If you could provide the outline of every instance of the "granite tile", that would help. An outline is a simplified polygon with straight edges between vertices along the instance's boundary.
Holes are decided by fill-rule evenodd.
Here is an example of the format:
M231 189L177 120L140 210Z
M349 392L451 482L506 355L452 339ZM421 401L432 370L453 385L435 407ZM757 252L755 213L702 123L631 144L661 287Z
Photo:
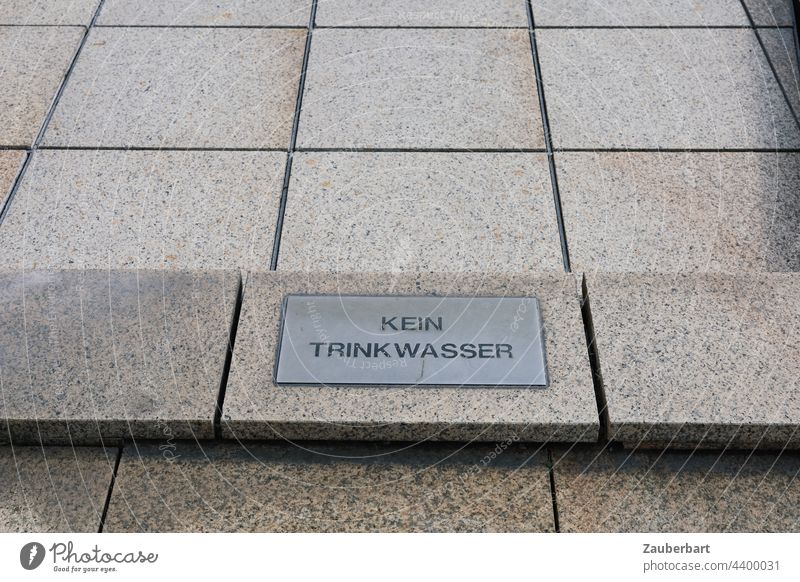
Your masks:
M790 4L791 0L743 0L748 9L753 20L756 26L793 26L792 13Z
M97 28L92 30L49 125L45 138L45 145L81 147L157 147L258 148L286 148L289 142L306 31L287 29L180 28L124 28Z
M401 272L407 270L435 271L510 272L562 269L561 252L547 160L544 154L505 153L300 153L295 156L281 239L279 266L281 270L362 272L367 271Z
M98 25L210 26L308 26L312 0L227 0L223 3L216 0L171 0L167 2L160 0L138 0L134 2L127 0L106 0L101 14L98 20Z
M546 456L537 448L504 442L488 445L437 445L305 444L302 448L288 444L203 444L177 442L174 447L125 447L104 530L111 532L166 531L375 532L485 532L553 531L553 516Z
M639 0L594 0L587 2L580 0L531 0L534 19L536 26L582 26L586 27L601 26L740 26L749 24L746 14L739 0L694 0L690 2L683 0L660 0L656 2L643 2Z
M554 452L554 471L560 530L568 532L800 532L800 456L789 454L746 454L699 452L610 452L593 449Z
M524 30L454 29L322 29L314 32L299 128L298 145L307 148L429 148L488 149L544 148L544 142L528 33Z
M268 267L270 262L286 155L276 152L127 151L41 150L36 152L0 231L0 266L30 269L92 268L241 269Z
M796 349L800 336L800 305L797 301L800 273L771 273L726 275L706 274L591 275L587 282L597 348L610 423L609 438L631 446L715 447L764 448L800 448L800 392L798 382L800 355Z
M5 201L12 187L26 155L25 151L11 150L0 150L0 200Z
M543 29L536 34L555 148L639 148L756 149L795 148L800 146L800 131L752 29Z
M596 441L599 423L586 347L576 278L558 273L538 275L476 274L471 275L418 273L388 275L380 274L283 273L279 272L249 273L221 422L223 436L240 439L279 438L291 439L386 440L459 440L494 441L514 437L524 441ZM545 345L550 384L547 388L508 387L484 388L389 386L346 386L306 385L278 386L273 381L282 300L289 293L369 295L373 294L538 297L544 325Z
M0 450L0 484L3 494L0 498L0 532L98 532L117 454L116 449L73 447L36 447L2 446Z
M796 194L800 189L800 155L787 153L602 153L559 153L556 157L561 201L572 267L575 271L658 272L709 271L800 271L800 202Z
M316 26L404 27L481 27L490 26L527 27L527 17L525 4L516 0L497 0L491 3L479 0L464 0L455 4L449 0L405 0L401 6L389 0L320 0L317 11Z
M778 79L786 94L791 106L796 114L800 114L800 82L798 74L797 52L795 48L794 29L788 28L767 29L763 28L757 31L763 43L768 56L776 71Z
M88 26L100 1L98 0L3 0L0 6L0 25L77 25Z
M84 29L79 27L38 27L0 26L0 62L2 66L0 73L0 146L30 146L35 139L83 35Z
M55 271L4 272L0 277L0 374L2 397L0 408L0 434L16 443L105 443L122 438L213 438L213 418L227 350L228 338L239 281L237 272L181 272L89 270L85 271Z

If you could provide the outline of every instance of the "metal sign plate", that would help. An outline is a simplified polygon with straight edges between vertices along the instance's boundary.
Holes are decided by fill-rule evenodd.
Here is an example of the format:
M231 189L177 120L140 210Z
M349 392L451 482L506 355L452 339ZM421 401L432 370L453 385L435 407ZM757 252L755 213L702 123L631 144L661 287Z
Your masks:
M532 297L449 297L290 295L284 301L281 336L275 376L277 384L517 386L548 386L542 324L537 300Z

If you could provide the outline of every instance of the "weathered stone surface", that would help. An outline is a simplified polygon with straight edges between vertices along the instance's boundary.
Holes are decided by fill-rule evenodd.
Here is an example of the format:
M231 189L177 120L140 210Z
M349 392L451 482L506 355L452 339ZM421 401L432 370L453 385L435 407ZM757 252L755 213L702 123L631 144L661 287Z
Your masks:
M800 456L789 454L746 454L699 452L609 452L593 448L553 451L554 474L560 529L567 532L800 532L800 486L796 483L800 467Z
M5 201L13 185L15 179L18 173L26 155L24 151L12 150L0 151L0 200Z
M528 32L524 30L473 29L469 30L355 29L321 29L314 32L297 142L301 148L424 148L490 149L544 148L544 141Z
M716 275L712 274L638 275L599 274L588 277L588 290L610 423L609 438L633 446L776 448L800 448L800 353L796 350L800 337L799 274L763 274Z
M31 269L91 268L248 269L269 267L271 257L286 155L278 152L253 152L37 150L0 230L0 266Z
M84 33L84 29L79 27L26 26L0 26L0 62L2 66L2 81L0 85L0 146L30 146L36 137Z
M320 0L316 18L317 26L405 27L465 27L504 26L527 27L527 17L524 3L513 0L500 0L489 2L478 0L463 0L455 4L449 0L406 0L401 4L388 0Z
M776 71L779 80L795 113L800 115L800 79L798 71L797 52L795 48L794 31L790 28L761 28L756 31L761 38L768 56Z
M752 29L546 29L536 32L550 123L556 148L582 148L767 149L800 147L800 131Z
M101 14L98 20L98 25L219 26L306 26L309 20L311 4L311 0L228 0L221 2L214 0L171 0L167 2L160 0L106 0Z
M301 448L287 443L246 445L222 444L201 445L177 442L173 445L126 447L115 484L104 531L169 531L396 532L553 531L553 515L545 453L533 447L504 443L472 446L456 445L322 445L309 444Z
M73 447L36 447L2 446L0 450L0 490L4 491L0 499L0 532L98 532L103 510L111 480L117 453L116 449Z
M44 144L52 146L93 147L119 147L286 148L289 143L306 31L285 29L180 28L95 28L91 32L47 130Z
M576 279L571 275L553 274L535 276L431 274L310 274L273 272L249 274L222 416L223 436L244 439L271 438L304 439L435 440L465 440L494 441L513 437L528 441L596 441L599 424L584 335ZM273 380L282 299L289 293L363 295L367 294L537 297L540 303L550 384L548 388L480 388L392 386L278 386Z
M639 0L594 0L588 3L580 0L531 0L534 18L536 26L734 26L748 25L749 22L739 0L694 0L690 2L683 0L660 0L656 2L643 2Z
M563 265L547 160L544 154L510 153L334 153L308 152L295 155L281 241L279 264L280 270L365 272L370 271L398 272L407 270L434 271L508 272L560 270Z
M88 26L98 5L99 0L4 0L0 6L0 25L77 25Z
M792 153L661 153L613 152L571 153L563 152L556 155L560 194L572 267L575 271L652 272L717 271L800 271L800 200L796 194L800 189L800 155Z
M792 16L790 4L791 0L743 0L751 15L756 26L792 26Z
M3 396L0 406L0 434L16 443L97 443L123 438L212 438L213 422L239 280L238 272L108 271L4 272L0 277L0 374Z

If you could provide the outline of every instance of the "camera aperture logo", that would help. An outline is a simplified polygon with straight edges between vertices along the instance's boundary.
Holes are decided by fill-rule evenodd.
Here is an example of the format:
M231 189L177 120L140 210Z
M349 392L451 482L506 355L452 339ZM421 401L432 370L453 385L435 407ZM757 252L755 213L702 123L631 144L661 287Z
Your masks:
M123 564L152 564L158 560L159 554L150 552L146 553L140 550L134 551L105 551L96 544L87 551L76 550L72 541L54 543L47 551L43 545L37 542L31 542L24 545L20 552L20 565L27 570L33 570L39 567L43 562L48 553L52 556L53 570L57 572L90 573L109 573L118 571L117 566Z

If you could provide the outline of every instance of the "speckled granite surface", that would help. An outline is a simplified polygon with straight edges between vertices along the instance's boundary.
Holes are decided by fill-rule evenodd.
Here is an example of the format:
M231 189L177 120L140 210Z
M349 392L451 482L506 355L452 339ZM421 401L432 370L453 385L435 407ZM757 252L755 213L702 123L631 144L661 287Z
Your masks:
M800 70L798 70L797 55L794 40L794 33L792 28L761 28L757 31L763 43L770 60L776 71L777 76L795 113L800 115Z
M7 150L5 151L0 151L0 200L5 201L12 187L26 154L22 151Z
M546 155L529 153L332 153L310 152L295 155L282 233L278 268L285 271L383 271L490 272L501 269L507 272L560 270L562 264L560 243Z
M2 67L2 81L0 85L0 146L30 146L35 139L83 35L84 29L80 27L22 26L0 26L0 63Z
M565 532L800 532L800 457L796 454L770 454L682 452L606 452L596 448L581 450L553 450L553 458L560 529Z
M89 268L250 269L269 266L286 157L282 152L129 151L41 150L36 152L0 230L0 266L31 269Z
M306 31L283 29L124 28L95 28L91 32L45 134L44 144L50 146L93 147L140 147L285 148L289 142Z
M752 29L546 29L537 32L543 80L555 148L700 148L767 149L800 147L800 131ZM586 89L587 79L591 79L591 90Z
M171 26L304 26L308 24L312 0L227 0L223 2L216 0L171 0L167 2L160 0L106 0L98 21L98 25L131 25L144 26L148 25Z
M0 5L0 25L79 25L88 26L100 0L4 0Z
M302 148L407 148L447 148L468 149L491 148L545 148L528 32L524 30L473 29L469 30L353 29L321 29L314 32L299 128L298 146Z
M403 27L420 27L433 26L456 27L504 26L527 27L527 17L524 3L516 0L496 0L492 2L486 2L482 0L462 0L455 4L449 0L404 0L401 4L391 0L320 0L317 13L316 24L320 26Z
M0 277L0 372L2 395L0 402L0 439L10 439L15 443L96 443L130 436L144 438L212 438L214 415L239 281L238 273L226 272L89 271L31 272L4 272Z
M557 26L561 27L578 26L594 27L611 26L742 26L750 24L739 0L694 0L690 2L683 0L658 0L658 2L643 2L639 0L593 0L589 3L578 0L531 0L535 24L539 26Z
M774 274L704 275L591 275L587 284L610 421L609 437L630 446L653 445L759 448L800 448L800 352L796 349L800 339L800 274Z
M0 489L3 493L0 497L0 532L97 532L108 492L117 453L117 449L88 448L1 446L0 451Z
M561 200L572 267L575 271L648 272L723 271L800 271L800 200L796 194L800 189L800 153L666 153L610 152L564 153L556 155Z
M502 440L511 436L530 441L596 441L599 424L581 317L577 281L573 276L558 274L518 276L503 275L365 274L276 273L249 273L222 417L222 435L243 439L268 438L307 439L432 440ZM377 387L277 386L272 382L283 297L290 293L348 294L537 296L545 328L545 341L550 383L548 388Z
M245 531L312 532L321 531L356 532L553 531L553 513L545 453L533 447L504 443L474 446L454 445L339 445L306 443L302 449L289 444L215 444L200 446L178 442L171 446L125 447L104 531Z
M790 4L791 0L742 0L747 7L756 26L792 26L791 11Z

